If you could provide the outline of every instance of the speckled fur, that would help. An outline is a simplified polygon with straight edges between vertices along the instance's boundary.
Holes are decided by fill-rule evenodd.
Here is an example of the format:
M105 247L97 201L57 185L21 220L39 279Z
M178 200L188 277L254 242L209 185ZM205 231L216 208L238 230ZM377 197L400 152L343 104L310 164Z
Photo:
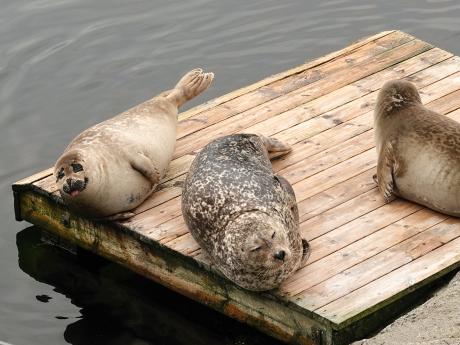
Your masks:
M437 211L456 216L460 216L460 123L428 109L422 104L416 87L410 82L399 80L386 82L378 96L374 116L375 138L378 156L377 178L380 190L387 201L391 201L394 195L419 203Z
M166 172L175 148L178 107L199 94L209 86L213 78L213 73L205 73L200 69L195 69L186 74L173 89L165 92L123 113L96 125L84 131L71 142L56 163L54 173L57 185L65 202L76 210L90 217L101 218L111 217L115 219L125 218L134 215L128 212L140 204L151 194ZM77 182L86 181L85 188L76 196L65 192L67 180ZM82 165L82 171L74 172L71 165L77 163Z
M305 255L299 231L298 211L293 189L285 179L273 173L267 150L259 136L250 134L238 134L220 138L210 143L197 155L190 168L184 187L182 198L182 210L185 221L193 236L223 274L240 286L252 290L268 290L276 287L286 278L297 269ZM287 251L286 259L281 263L273 258L273 253L280 248ZM262 248L251 253L250 249L261 244Z

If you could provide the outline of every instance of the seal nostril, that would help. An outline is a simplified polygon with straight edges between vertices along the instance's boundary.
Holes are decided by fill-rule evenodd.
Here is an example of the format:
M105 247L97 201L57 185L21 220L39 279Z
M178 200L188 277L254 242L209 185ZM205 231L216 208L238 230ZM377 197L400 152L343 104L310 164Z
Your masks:
M276 252L274 256L275 259L283 261L285 257L286 252L284 250L280 250Z

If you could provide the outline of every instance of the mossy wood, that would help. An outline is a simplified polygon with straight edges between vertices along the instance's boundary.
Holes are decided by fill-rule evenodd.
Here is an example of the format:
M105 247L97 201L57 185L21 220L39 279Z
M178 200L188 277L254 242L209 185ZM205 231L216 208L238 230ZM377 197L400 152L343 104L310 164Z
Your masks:
M454 119L460 120L460 58L399 31L387 31L359 41L341 50L223 96L181 114L176 151L168 173L156 193L135 210L136 216L124 223L91 221L70 212L62 203L49 169L18 182L13 186L17 219L29 221L78 245L119 263L176 291L284 341L299 344L345 344L354 338L365 336L417 300L430 285L460 265L460 221L400 199L385 205L372 179L376 164L372 113L377 92L387 79L404 78L416 83L425 105ZM286 281L278 290L265 293L252 293L239 288L224 278L212 268L189 233L182 218L180 206L181 183L194 156L207 143L216 137L237 132L254 132L276 137L293 145L292 153L274 162L274 171L290 180L296 193L300 215L302 236L310 241L312 254L307 264Z

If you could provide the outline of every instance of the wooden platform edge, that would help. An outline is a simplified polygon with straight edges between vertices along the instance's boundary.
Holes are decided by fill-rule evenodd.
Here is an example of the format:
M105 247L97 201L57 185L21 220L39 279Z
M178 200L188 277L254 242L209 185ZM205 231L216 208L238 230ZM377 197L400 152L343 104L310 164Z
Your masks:
M436 273L418 282L411 285L405 289L387 299L382 301L374 306L354 316L339 324L334 324L341 333L350 333L350 330L354 330L358 329L358 326L368 323L378 315L380 316L386 314L389 316L398 314L398 312L393 312L388 315L388 311L392 310L396 307L398 309L411 308L414 304L418 304L433 288L443 283L445 278L454 273L460 269L460 261L450 264ZM379 314L375 312L379 310Z
M349 322L339 325L339 329L333 329L332 334L332 343L335 345L347 345L354 341L367 338L380 331L398 318L404 315L414 308L424 303L432 297L433 293L447 283L455 274L457 267L449 267L439 273L436 278L426 280L413 286L406 291L398 294L399 298L393 298L377 305L378 312L368 313L358 316L361 318L354 318Z
M285 342L302 345L334 345L332 338L334 325L328 320L295 305L291 302L269 293L255 293L241 289L216 273L210 268L188 257L178 253L147 238L136 238L136 234L120 224L91 221L69 212L58 198L49 195L44 191L30 185L29 190L23 185L14 193L16 212L20 219L30 222L74 244L120 264L170 289L201 303L237 320L248 324L271 336Z

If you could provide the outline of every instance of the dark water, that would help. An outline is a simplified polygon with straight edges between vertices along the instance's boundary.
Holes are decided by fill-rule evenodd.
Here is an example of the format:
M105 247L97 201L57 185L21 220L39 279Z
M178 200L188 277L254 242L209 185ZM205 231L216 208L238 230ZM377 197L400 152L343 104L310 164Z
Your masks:
M16 180L52 165L69 140L83 129L130 107L173 85L185 71L200 65L216 73L214 86L193 104L199 103L344 46L361 37L390 29L400 29L455 53L460 54L460 3L454 0L396 1L359 1L345 0L323 1L280 0L228 1L195 0L191 1L43 0L0 0L0 214L0 341L18 344L263 344L276 343L254 331L142 279L115 265L90 257L78 260L66 253L40 243L38 231L14 220L10 185Z

